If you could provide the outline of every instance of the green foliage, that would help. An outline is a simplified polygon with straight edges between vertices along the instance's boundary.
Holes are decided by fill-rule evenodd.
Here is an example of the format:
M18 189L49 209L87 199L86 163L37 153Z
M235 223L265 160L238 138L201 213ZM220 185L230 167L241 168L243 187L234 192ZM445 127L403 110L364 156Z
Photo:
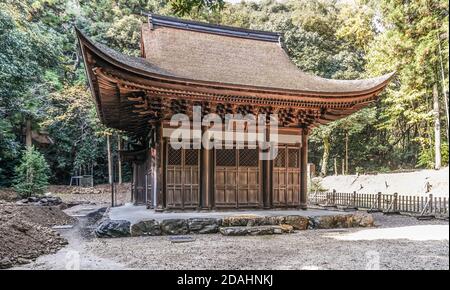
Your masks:
M47 112L47 116L41 125L46 128L52 137L54 142L58 146L51 146L44 150L48 161L52 169L54 177L52 181L57 181L58 179L69 180L70 174L78 172L90 172L91 166L104 163L105 149L105 143L102 133L104 129L101 125L96 113L89 91L84 85L75 85L65 87L61 90L53 93L48 96L51 106Z
M51 31L41 23L27 21L28 16L26 3L21 5L12 1L0 4L0 126L0 185L7 185L11 179L14 166L17 162L16 158L17 152L21 150L20 136L25 119L39 119L44 115L47 104L45 96L49 88L45 85L47 72L57 64L60 51L59 38L53 36Z
M420 149L419 155L417 163L417 167L419 167L433 169L435 165L434 158L435 154L435 150L433 144L430 144L430 142L424 142L424 143ZM443 143L441 146L442 160L442 165L444 166L448 166L449 154L449 148L447 143Z
M14 188L18 193L22 197L28 197L43 194L48 184L48 178L50 173L48 165L43 155L33 147L28 147L23 153L21 158L20 163L15 170Z
M207 9L209 10L216 11L222 9L224 5L224 0L170 0L170 5L173 13L179 16L184 16L189 14L195 10L198 12L203 9Z
M439 0L431 1L386 1L378 2L378 7L383 17L380 25L383 29L383 33L378 34L369 46L367 68L369 74L378 75L390 71L397 71L396 81L387 91L380 106L380 112L378 129L387 131L391 137L387 141L394 144L395 149L402 148L403 151L415 154L417 165L423 167L429 167L434 155L430 135L430 129L433 123L432 104L432 86L441 79L437 73L439 65L439 54L438 47L440 41L444 52L440 54L444 61L445 68L448 72L448 2ZM446 35L447 41L441 41L441 35ZM448 77L446 83L448 88ZM441 108L445 108L442 103ZM444 117L444 112L440 115Z
M119 50L126 54L130 55L139 56L139 46L141 37L140 33L142 22L140 18L133 15L128 15L113 23L106 33L107 42Z

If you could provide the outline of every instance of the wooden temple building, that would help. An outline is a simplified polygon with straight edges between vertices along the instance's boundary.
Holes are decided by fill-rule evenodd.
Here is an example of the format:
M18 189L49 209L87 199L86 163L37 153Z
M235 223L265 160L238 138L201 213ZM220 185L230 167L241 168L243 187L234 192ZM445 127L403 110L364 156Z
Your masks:
M141 57L127 56L91 40L77 30L80 45L90 86L96 105L99 117L106 126L125 131L136 137L136 145L132 150L121 152L121 159L133 163L133 202L157 209L215 209L238 208L307 208L307 183L308 135L313 127L340 119L374 102L391 78L392 74L366 80L335 80L318 77L300 71L289 58L283 47L280 34L197 22L150 14L141 31ZM259 155L261 149L235 145L230 148L208 148L174 149L169 143L170 132L174 130L169 121L173 115L183 113L192 118L193 106L200 106L203 114L214 113L222 117L228 113L275 114L278 118L278 154L274 160L260 160ZM205 133L210 128L202 123L200 132ZM223 125L223 131L230 130ZM196 142L193 136L190 142Z

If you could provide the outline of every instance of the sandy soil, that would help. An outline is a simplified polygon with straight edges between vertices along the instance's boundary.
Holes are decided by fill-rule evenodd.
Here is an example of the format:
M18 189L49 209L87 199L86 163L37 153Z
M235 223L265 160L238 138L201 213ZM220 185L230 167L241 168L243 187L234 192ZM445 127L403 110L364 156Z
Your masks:
M68 204L75 203L107 204L111 204L111 186L108 184L100 184L93 187L83 187L60 185L51 185L47 188L46 193L52 196L56 196L61 198L63 202ZM120 185L116 184L116 204L121 205L131 201L131 183L124 183ZM12 188L0 188L0 200L9 201L16 201L20 199Z
M419 241L410 239L406 236L378 235L378 240L371 240L364 234L348 240L344 238L372 229L309 230L287 235L238 237L225 237L219 234L209 235L194 235L194 242L172 244L166 236L111 239L99 239L83 235L83 221L78 229L61 232L69 241L69 245L58 253L41 257L35 262L18 268L22 269L63 269L70 268L93 269L367 269L449 269L449 245L448 236L442 240L442 235L427 235L427 239ZM371 230L401 228L408 233L408 228L415 229L417 235L417 226L434 228L437 226L448 231L448 222L439 220L421 221L405 216L385 216L381 214L375 214L375 219L379 227Z
M94 204L100 204L105 205L111 203L111 186L108 184L100 184L102 185L97 185L92 188L86 188L54 185L49 187L48 190L53 196L57 196L61 198L63 202L68 203L78 202L82 202ZM127 203L131 201L131 183L125 183L121 185L116 185L117 194L116 195L116 204L120 205Z
M320 180L322 187L330 191L334 189L338 192L351 192L355 191L359 193L368 193L373 194L379 192L389 194L396 193L407 195L427 195L431 192L434 196L449 197L449 168L447 167L440 170L420 170L412 172L402 173L395 173L371 175L348 175L328 176ZM427 181L431 186L430 192L426 193L426 187Z
M76 223L77 220L67 215L58 208L60 207L25 205L18 205L11 203L0 201L0 268L7 268L12 266L10 265L27 263L41 255L46 254L53 253L62 248L67 242L59 233L49 228L56 225L64 225Z
M16 192L11 188L0 188L0 200L6 201L10 201L10 202L14 201L18 199Z

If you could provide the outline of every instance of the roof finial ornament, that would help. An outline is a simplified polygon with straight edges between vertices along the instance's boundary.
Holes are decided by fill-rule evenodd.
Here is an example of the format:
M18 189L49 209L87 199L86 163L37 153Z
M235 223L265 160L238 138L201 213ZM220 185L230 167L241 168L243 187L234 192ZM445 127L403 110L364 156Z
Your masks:
M143 11L139 12L142 14L140 15L147 16L148 18L148 22L150 30L154 30L154 28L152 16L153 15L152 13L148 13Z

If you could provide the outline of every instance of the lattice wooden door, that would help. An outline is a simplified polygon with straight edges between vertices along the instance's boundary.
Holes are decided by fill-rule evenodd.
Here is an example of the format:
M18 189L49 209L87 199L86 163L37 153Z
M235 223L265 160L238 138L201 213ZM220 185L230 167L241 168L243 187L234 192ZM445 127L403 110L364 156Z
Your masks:
M252 149L245 148L241 149L220 149L216 150L215 187L215 207L256 207L260 206L259 167L259 154L258 149Z
M278 148L278 154L273 163L273 205L276 207L291 207L298 206L300 202L300 158L299 154L300 152L299 147L289 147L285 145Z
M169 144L167 154L167 168L166 191L166 206L169 208L195 208L199 206L199 149L181 149L175 150Z

